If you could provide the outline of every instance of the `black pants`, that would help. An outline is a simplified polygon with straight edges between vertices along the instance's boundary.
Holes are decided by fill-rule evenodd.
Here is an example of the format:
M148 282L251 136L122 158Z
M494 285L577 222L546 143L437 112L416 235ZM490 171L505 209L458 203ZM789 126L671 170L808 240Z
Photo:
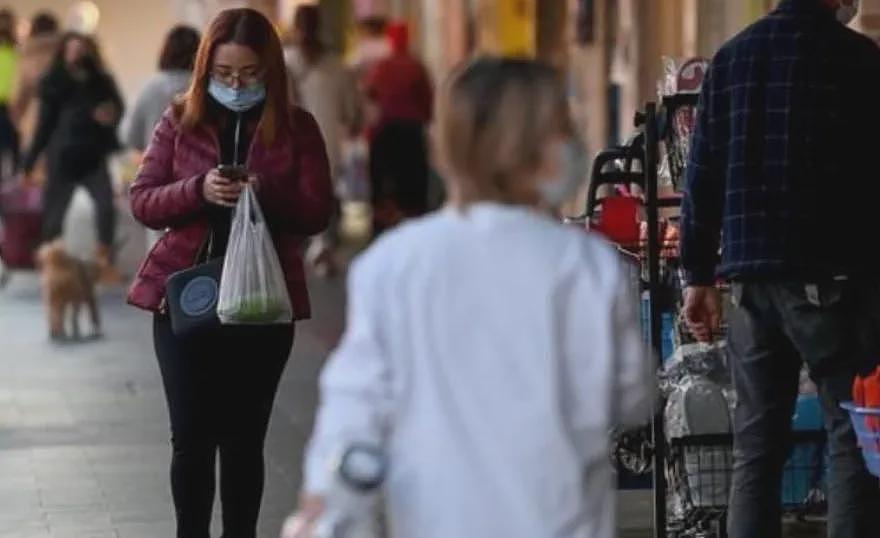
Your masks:
M171 469L171 483L177 521L177 538L208 538L215 492L216 454L220 459L220 487L223 521L223 538L255 538L264 482L264 441L277 388L291 350L294 332L293 325L263 326L227 326L188 338L179 338L172 333L170 321L166 316L156 315L154 322L154 343L164 384L171 422L173 454Z
M111 179L105 164L101 165L81 178L68 177L60 171L50 171L43 197L43 241L50 241L59 237L63 234L63 223L73 195L78 186L84 187L90 194L95 204L98 241L103 245L110 247L114 244L116 217Z
M781 536L781 485L784 464L790 453L792 422L798 390L800 368L805 362L819 389L829 447L828 499L829 503L828 528L830 538L867 538L877 536L876 518L880 510L880 488L876 479L867 473L849 417L840 407L841 401L851 400L851 389L856 369L860 366L865 352L860 330L866 318L863 313L880 311L880 295L875 292L876 286L844 282L830 282L822 285L798 284L737 284L733 286L734 304L730 320L729 340L732 372L737 395L737 403L734 419L734 467L732 495L728 519L730 538L777 538Z
M395 223L385 218L382 209L392 204L401 213L403 218L419 216L427 212L428 206L428 188L429 172L427 150L424 127L421 123L412 121L393 121L387 123L378 130L370 145L370 176L374 214L374 234L380 233Z

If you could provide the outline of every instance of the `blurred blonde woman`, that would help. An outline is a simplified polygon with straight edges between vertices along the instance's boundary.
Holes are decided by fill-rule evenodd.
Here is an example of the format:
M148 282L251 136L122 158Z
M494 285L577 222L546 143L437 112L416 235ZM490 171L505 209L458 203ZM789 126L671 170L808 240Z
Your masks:
M616 535L615 481L608 457L608 432L617 425L638 425L650 417L652 405L650 362L641 342L633 298L614 250L579 230L565 227L550 216L583 178L583 150L574 135L559 75L550 67L527 60L485 58L462 68L446 86L439 106L436 142L451 198L448 208L387 233L353 265L349 282L350 302L347 331L321 376L322 402L306 459L304 488L298 517L288 527L288 536L308 536L324 509L334 508L332 461L350 446L364 444L381 447L390 462L384 486L391 536L429 538L470 537L536 538L541 537L610 538Z

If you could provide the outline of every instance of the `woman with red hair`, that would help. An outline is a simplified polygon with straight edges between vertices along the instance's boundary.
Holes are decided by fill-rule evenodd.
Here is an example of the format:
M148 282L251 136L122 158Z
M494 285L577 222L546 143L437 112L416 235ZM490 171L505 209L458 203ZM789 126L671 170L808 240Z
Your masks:
M255 538L264 478L263 444L278 384L292 348L294 325L215 325L190 334L175 334L166 307L166 281L172 274L191 267L206 253L208 258L225 257L232 210L247 181L254 186L283 269L295 319L309 318L309 303L301 254L303 239L324 230L334 205L328 160L318 126L312 116L289 103L286 71L280 41L269 20L252 9L231 9L216 16L199 47L190 88L183 98L169 108L156 128L131 191L133 216L151 229L166 230L141 267L128 298L131 304L154 312L154 342L170 412L173 450L171 481L177 519L177 538L208 538L215 487L215 460L219 452L224 538Z

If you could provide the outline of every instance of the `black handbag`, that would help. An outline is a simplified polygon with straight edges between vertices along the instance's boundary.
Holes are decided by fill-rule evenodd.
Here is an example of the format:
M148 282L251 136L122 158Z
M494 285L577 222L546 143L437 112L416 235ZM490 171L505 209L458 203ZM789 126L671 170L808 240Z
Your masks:
M213 230L200 250L194 267L174 273L166 280L166 303L173 333L177 336L184 337L216 328L220 326L217 310L220 284L224 261L222 257L211 259L213 240Z

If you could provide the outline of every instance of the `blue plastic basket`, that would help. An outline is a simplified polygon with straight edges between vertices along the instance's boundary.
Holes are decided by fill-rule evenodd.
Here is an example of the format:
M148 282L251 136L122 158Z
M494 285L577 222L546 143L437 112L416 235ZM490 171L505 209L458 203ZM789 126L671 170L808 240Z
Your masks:
M880 478L880 408L864 408L855 406L852 402L841 403L841 407L848 411L851 417L866 464L868 471L874 475ZM874 422L877 424L872 424L869 422ZM869 421L872 417L873 421Z

